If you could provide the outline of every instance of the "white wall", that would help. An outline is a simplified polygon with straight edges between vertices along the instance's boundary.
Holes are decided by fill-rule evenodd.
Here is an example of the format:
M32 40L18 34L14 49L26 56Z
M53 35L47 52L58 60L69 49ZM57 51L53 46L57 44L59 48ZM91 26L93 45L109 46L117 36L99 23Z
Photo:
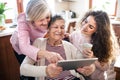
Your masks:
M59 13L64 10L64 11L67 10L71 10L75 12L77 17L78 17L82 18L80 17L84 15L83 14L89 9L89 0L72 0L75 2L66 2L62 1L64 2L59 2L59 0L55 0L55 12Z
M59 12L67 10L69 10L69 3L67 2L60 2L57 0L55 0L55 12L59 13Z
M117 12L116 17L116 18L120 20L120 0L118 0Z
M80 19L82 15L87 11L88 11L89 7L89 0L75 0L75 2L69 4L70 8L68 8L72 10L72 11L76 12L77 17L80 17Z

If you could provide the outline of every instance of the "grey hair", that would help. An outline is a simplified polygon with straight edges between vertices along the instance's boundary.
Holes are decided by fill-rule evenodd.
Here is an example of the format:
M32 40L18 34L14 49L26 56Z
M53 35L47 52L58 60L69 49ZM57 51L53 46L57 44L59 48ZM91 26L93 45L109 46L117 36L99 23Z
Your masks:
M47 14L51 13L47 3L45 0L30 0L27 5L26 10L26 19L29 21L35 21L46 17L47 15Z

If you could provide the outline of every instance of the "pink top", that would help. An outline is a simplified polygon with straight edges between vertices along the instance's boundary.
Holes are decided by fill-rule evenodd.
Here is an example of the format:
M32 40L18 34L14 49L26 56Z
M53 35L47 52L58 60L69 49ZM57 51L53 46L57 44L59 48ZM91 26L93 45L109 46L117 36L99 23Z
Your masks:
M30 23L31 22L26 21L26 18L25 13L21 13L18 17L18 25L16 29L16 30L11 37L10 41L15 51L19 54L23 54L28 56L34 60L38 59L37 58L37 53L39 50L39 49L31 45L36 38L44 37L45 34L47 30L44 30L46 31L39 29L41 28L37 29Z
M84 43L90 43L91 37L86 35L82 34L80 30L76 30L78 31L75 31L71 33L69 39L70 37L70 41L76 48L80 50L81 49L80 45Z

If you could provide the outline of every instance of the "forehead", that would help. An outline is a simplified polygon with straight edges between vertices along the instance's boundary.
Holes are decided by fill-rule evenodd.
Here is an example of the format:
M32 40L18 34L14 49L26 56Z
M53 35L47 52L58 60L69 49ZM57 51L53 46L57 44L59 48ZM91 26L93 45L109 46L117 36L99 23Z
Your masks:
M88 16L87 19L88 23L94 26L95 27L96 26L96 22L93 16Z
M58 25L62 25L66 22L62 19L58 19L54 22L52 23Z
M96 21L95 21L93 16L88 16L87 18L88 22L95 24L96 24Z
M49 12L47 13L45 13L41 15L40 19L43 19L47 17L51 17L51 13Z

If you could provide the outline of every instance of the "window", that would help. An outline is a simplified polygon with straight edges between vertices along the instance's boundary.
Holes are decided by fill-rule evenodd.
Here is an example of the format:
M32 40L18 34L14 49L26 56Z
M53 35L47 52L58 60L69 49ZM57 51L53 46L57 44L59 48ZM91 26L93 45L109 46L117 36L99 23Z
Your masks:
M26 9L27 3L31 0L24 0L23 3L23 11L27 10Z
M8 0L0 0L2 2L8 3L6 4L7 8L10 8L10 10L5 11L6 19L6 23L16 22L16 19L19 13L23 12L27 9L26 8L27 3L31 0L12 0L14 1ZM53 14L55 13L54 6L54 1L56 0L46 0L48 3Z
M18 13L17 12L17 7L16 0L10 1L12 0L1 0L1 2L5 2L6 4L6 6L8 10L5 11L4 13L6 17L7 21L6 19L6 22L12 22L12 20L15 20ZM14 4L14 5L13 6L13 4ZM8 9L8 8L9 8L10 9Z
M101 10L106 11L109 15L114 16L116 16L117 4L117 0L98 0L100 1L96 0L90 0L90 4L89 8L95 10Z

